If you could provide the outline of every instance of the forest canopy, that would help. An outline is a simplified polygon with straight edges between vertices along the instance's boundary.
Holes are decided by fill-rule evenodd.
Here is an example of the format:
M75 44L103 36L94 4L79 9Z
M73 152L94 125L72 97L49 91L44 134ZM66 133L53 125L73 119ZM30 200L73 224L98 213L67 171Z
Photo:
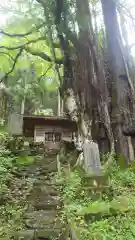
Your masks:
M133 1L121 0L86 0L85 2L80 0L55 0L23 0L25 1L16 0L0 4L0 11L3 18L0 28L0 34L1 38L0 45L1 74L0 78L1 83L1 91L3 95L1 103L2 108L1 115L1 119L8 116L7 110L33 114L41 111L43 113L45 109L49 109L49 114L55 114L62 115L64 110L69 117L77 122L80 136L82 141L86 138L92 139L98 142L101 151L114 152L121 153L124 158L129 160L134 157L133 141L130 136L127 138L123 133L124 129L134 124L134 91L135 77L134 73L135 69L134 64L134 45L135 41L134 37L135 25L134 13L135 5ZM100 140L104 138L105 144L105 148Z

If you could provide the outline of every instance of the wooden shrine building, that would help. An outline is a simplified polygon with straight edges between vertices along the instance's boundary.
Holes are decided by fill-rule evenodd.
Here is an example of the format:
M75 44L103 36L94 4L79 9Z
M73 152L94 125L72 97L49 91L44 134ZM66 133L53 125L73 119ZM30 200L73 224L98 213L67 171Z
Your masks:
M77 129L76 123L64 117L50 116L39 116L35 115L31 116L25 116L17 114L14 114L10 116L10 122L9 120L10 125L9 130L10 128L10 134L18 136L16 135L27 137L31 137L33 138L35 143L44 143L45 147L51 149L58 149L60 146L60 142L63 140L68 141L72 141L74 131L75 133Z

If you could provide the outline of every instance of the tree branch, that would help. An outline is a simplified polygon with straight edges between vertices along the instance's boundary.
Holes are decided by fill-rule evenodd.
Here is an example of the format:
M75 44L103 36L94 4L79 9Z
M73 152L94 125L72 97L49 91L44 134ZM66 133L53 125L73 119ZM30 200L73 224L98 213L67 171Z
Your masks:
M52 66L52 62L50 65L45 72L46 73L44 73L38 78L38 82L40 82L41 79L43 79L41 78L45 76Z
M12 50L10 51L15 50L16 50L20 48L26 48L24 47L32 43L36 43L36 42L45 40L45 38L46 37L42 36L36 39L31 40L24 44L13 47L4 46L0 46L0 49ZM54 48L59 48L60 47L58 43L55 43L53 44Z
M10 70L10 71L5 74L4 77L3 76L0 80L0 83L6 78L10 75L8 74L11 74L13 71L15 67L17 62L23 51L23 49L20 49L16 56L14 60L14 62L11 69Z
M47 62L52 62L52 61L51 57L44 53L45 52L41 52L35 51L33 50L28 47L24 47L23 49L29 53L35 56L37 56L43 59L44 60L49 61ZM63 64L63 60L61 59L56 59L56 63L60 65Z
M12 37L25 37L33 33L34 32L34 28L32 29L28 32L24 33L20 34L22 33L18 34L14 34L8 33L1 29L0 30L0 34L7 35L5 36ZM36 27L36 30L38 30L44 26L44 23L40 24L40 25Z
M16 46L17 47L12 47L0 46L0 49L4 49L3 48L7 50L12 50L10 51L20 49L24 50L23 49L29 53L35 56L37 56L49 62L53 62L52 61L51 57L47 55L43 52L39 52L34 50L31 50L28 46L29 44L38 42L39 41L45 40L45 37L44 36L40 37L36 39L34 39L24 44ZM63 64L63 60L61 59L56 59L56 63L60 65Z
M10 47L4 46L0 46L0 49L4 49L2 48L9 50L15 50L20 48L24 48L27 44L28 45L32 43L35 43L39 41L45 40L45 37L43 36L41 37L40 37L36 39L31 40L24 44L16 46L17 47Z

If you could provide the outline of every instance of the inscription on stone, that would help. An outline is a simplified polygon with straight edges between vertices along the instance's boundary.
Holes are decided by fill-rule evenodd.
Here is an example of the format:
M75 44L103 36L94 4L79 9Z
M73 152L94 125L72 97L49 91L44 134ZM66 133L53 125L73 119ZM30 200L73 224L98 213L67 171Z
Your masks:
M93 142L85 142L83 147L84 159L84 168L86 172L86 173L98 176L101 175L101 167L99 151L98 144L97 144Z

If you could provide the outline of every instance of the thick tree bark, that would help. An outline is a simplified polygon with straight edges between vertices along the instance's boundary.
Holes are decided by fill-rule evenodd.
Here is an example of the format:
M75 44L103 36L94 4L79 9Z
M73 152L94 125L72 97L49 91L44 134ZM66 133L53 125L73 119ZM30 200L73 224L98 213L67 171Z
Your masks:
M112 108L111 117L112 127L115 138L115 148L116 152L121 154L124 158L124 159L128 160L129 158L131 146L129 148L129 142L127 138L123 134L123 124L129 124L132 117L133 111L133 92L132 83L131 83L128 75L126 66L122 50L123 50L122 41L118 23L117 19L116 2L112 0L108 1L104 0L101 0L103 12L106 31L108 50L109 61L108 63L110 71L112 75L112 97L111 102Z
M65 25L67 30L69 26L66 26L66 18L63 6L63 1L56 0L56 16L55 23L57 27L58 39L59 37L60 44L64 59L64 81L61 92L64 96L65 104L67 108L67 111L71 118L77 122L80 134L82 138L82 142L88 135L88 131L87 124L84 120L84 114L83 110L80 106L81 102L79 97L79 93L76 87L78 87L77 86L74 80L74 70L73 66L75 61L76 63L76 58L72 60L72 54L71 49L69 46L68 40L68 36L60 29L64 29L61 26ZM64 18L65 19L61 18L62 14L63 13Z
M76 18L78 23L79 29L79 37L76 36L76 42L72 41L74 47L71 49L68 44L68 37L65 32L61 31L62 27L59 26L66 24L66 19L61 18L62 14L64 15L63 11L61 15L62 7L62 1L57 1L56 8L57 15L55 23L57 27L57 30L64 59L64 85L62 90L66 91L64 95L68 113L72 119L76 120L78 127L78 131L80 136L83 142L87 138L92 139L91 127L91 123L100 120L94 118L93 113L93 109L97 109L98 115L100 119L107 134L108 139L110 147L110 151L114 151L114 141L110 123L110 118L108 108L108 99L107 88L105 79L105 75L103 65L94 34L88 1L76 0L76 7L77 11ZM58 5L61 3L61 6ZM68 26L65 27L68 29Z
M80 56L80 61L81 63L79 67L84 69L84 65L86 67L85 72L85 76L83 73L83 79L82 77L81 82L86 82L86 79L88 79L86 85L85 84L86 91L84 95L88 96L85 100L86 104L88 98L88 111L91 115L91 118L93 118L92 110L95 105L99 114L100 120L103 124L105 130L110 144L110 150L114 152L114 141L110 123L110 118L108 108L108 102L109 102L108 98L107 87L105 78L105 74L104 70L103 63L95 36L93 29L90 10L88 1L82 2L84 1L78 0L76 2L77 6L77 10L78 16L77 16L79 28L80 30L80 48L82 48L83 49ZM95 89L95 91L96 95L93 94L93 89ZM99 119L93 119L94 121L96 120L97 121ZM88 73L86 77L86 72ZM82 91L82 86L81 89Z

